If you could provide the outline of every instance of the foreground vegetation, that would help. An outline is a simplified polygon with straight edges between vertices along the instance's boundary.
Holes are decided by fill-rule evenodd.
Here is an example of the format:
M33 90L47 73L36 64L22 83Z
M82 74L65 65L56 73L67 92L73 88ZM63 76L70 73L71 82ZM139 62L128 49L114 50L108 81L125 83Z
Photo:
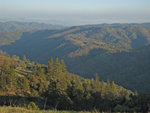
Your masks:
M4 106L6 107L0 107L0 113L94 113L94 111L92 112L83 112L85 111L81 112L83 111L76 112L78 111L65 111L51 110L29 110L25 108L15 107L8 107Z
M113 112L117 111L118 112L127 111L134 112L132 111L142 112L146 112L150 110L150 95L138 95L137 92L133 93L133 92L115 84L115 83L108 80L106 82L102 81L100 82L97 74L95 75L95 79L85 79L73 74L69 73L66 68L64 61L57 58L55 60L51 58L47 65L42 65L34 62L30 62L25 56L22 61L15 55L11 57L1 57L2 61L1 60L0 73L0 106L11 106L24 107L30 110L37 110L41 109L45 110L53 110L51 109L60 110L64 110L87 111L94 111L94 110L102 112L103 111L107 112L109 111Z

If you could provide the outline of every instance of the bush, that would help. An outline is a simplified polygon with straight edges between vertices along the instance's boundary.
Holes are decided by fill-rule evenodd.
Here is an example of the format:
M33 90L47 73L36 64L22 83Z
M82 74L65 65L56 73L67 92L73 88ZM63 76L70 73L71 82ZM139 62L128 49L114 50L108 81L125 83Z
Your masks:
M34 102L30 102L27 107L28 109L33 110L39 110L39 108Z

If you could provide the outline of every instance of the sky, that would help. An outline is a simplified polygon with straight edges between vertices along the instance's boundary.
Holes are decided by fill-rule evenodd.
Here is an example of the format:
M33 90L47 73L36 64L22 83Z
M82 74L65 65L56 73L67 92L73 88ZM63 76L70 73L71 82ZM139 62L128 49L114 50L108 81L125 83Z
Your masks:
M108 23L139 23L150 22L150 0L0 0L0 21L32 21L43 22L52 24L73 25L95 24Z

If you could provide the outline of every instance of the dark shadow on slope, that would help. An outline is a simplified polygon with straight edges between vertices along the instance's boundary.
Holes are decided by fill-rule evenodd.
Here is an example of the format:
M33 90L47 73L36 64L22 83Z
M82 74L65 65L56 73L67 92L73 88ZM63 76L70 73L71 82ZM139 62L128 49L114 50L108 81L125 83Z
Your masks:
M34 61L42 63L47 63L47 61L51 58L49 57L57 58L55 57L63 58L64 56L77 49L77 47L73 45L67 40L66 41L64 37L48 38L48 37L52 35L58 31L52 30L44 30L42 31L38 31L31 33L27 32L23 33L23 34L20 40L18 40L11 44L6 46L2 46L1 49L11 55L16 54L16 55L21 57L21 58L25 55L26 57L32 61ZM62 54L62 51L66 51L64 52Z
M120 52L112 54L101 54L102 50L94 50L89 53L94 56L86 55L80 57L76 57L72 59L69 59L69 63L66 60L66 64L67 62L69 66L70 63L70 65L68 69L73 73L75 73L87 78L94 77L92 76L96 73L98 73L100 80L104 80L111 79L109 80L114 81L118 84L123 86L128 89L135 90L137 90L141 92L150 92L150 81L149 83L150 75L150 46L145 46L145 47L138 49L133 50L129 52Z

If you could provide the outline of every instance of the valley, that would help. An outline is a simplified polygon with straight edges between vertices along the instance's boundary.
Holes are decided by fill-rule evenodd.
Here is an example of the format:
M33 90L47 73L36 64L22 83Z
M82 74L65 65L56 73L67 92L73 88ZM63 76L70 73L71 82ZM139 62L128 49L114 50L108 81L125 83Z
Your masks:
M150 72L149 70L150 64L150 51L149 47L150 41L150 25L145 23L146 24L107 24L93 25L77 26L66 28L60 29L46 30L24 31L26 32L21 31L7 32L1 32L0 39L1 50L6 52L11 55L15 54L21 58L25 56L32 61L35 61L44 64L46 64L51 57L55 59L56 57L63 58L66 63L69 72L78 74L83 77L88 78L92 78L94 74L98 74L101 80L105 80L109 79L125 87L134 91L136 90L142 92L150 92L150 84L148 80Z

